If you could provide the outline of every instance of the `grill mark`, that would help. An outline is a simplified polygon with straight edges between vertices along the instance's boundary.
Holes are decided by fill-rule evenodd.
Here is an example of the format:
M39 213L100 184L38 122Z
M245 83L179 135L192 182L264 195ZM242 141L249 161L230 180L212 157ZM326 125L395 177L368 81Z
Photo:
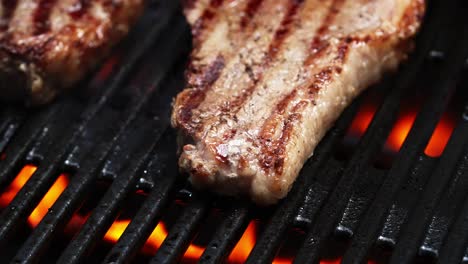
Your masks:
M193 81L191 85L194 86L190 90L189 95L185 98L181 108L178 115L179 119L179 124L183 125L187 131L188 134L192 134L196 129L197 125L192 122L192 118L193 110L197 108L204 100L209 89L216 81L219 77L222 71L225 66L225 59L220 53L213 62L206 69L204 73L201 78L197 78ZM198 74L193 75L198 77Z
M77 0L68 10L69 15L74 19L80 19L85 13L86 15L87 10L90 6L91 2L91 0Z
M299 113L303 108L307 106L308 103L306 101L302 101L296 104L292 110L292 114L287 117L284 123L282 131L281 136L278 141L279 144L275 151L277 156L280 156L276 160L274 165L275 171L278 175L282 172L284 163L286 143L289 141L291 134L294 128L294 124L300 119L302 118L302 114Z
M56 0L40 0L33 15L33 35L39 35L48 32L50 29L50 23L49 19L51 11L56 2Z
M293 23L297 13L304 0L294 0L289 2L288 10L275 33L273 38L269 45L268 50L262 59L260 72L256 77L249 65L246 65L246 71L252 80L252 84L248 88L244 90L240 96L226 103L227 107L223 107L221 110L229 113L235 116L240 110L242 106L253 93L256 89L258 84L263 77L263 69L267 68L277 55L286 38L290 35ZM256 11L260 6L262 1L254 0L247 5L247 13ZM221 161L226 164L228 163L227 157L225 157L214 151L217 161ZM232 139L237 133L237 131L232 131L224 136L225 141Z
M337 61L339 63L344 63L345 60L347 56L349 50L349 46L354 40L354 39L350 37L344 38L346 39L341 40L339 47L338 45L337 56L335 57L335 61Z
M293 126L288 125L295 112L284 119L283 126L282 136L271 145L271 131L275 129L278 126L279 118L272 118L275 116L281 116L285 113L283 113L277 109L286 109L289 104L297 96L297 90L301 87L296 87L280 101L267 119L260 132L261 144L262 153L265 153L261 159L259 159L259 166L265 171L267 171L274 166L274 171L277 175L282 174L285 155L278 155L278 153L283 153L288 143L283 137L286 132L287 135L292 132ZM329 27L334 21L336 17L339 13L346 0L333 0L328 10L328 11L316 33L311 45L311 53L304 62L304 66L308 66L315 59L323 55L324 52L329 46L328 42L323 42L323 36L329 31ZM308 90L309 95L311 98L322 88L321 84L331 77L328 68L326 72L322 72L315 76L315 79ZM304 103L302 101L294 106L293 105L293 110ZM343 59L347 52L343 50ZM284 131L284 127L289 129L292 131ZM264 139L270 137L269 141Z
M243 105L258 87L258 83L262 80L263 76L262 71L269 67L271 63L276 57L281 47L286 39L291 33L293 23L295 19L297 13L304 0L294 0L289 6L287 12L274 36L272 41L269 46L267 52L262 59L261 66L259 73L256 77L251 68L248 66L245 68L250 77L251 75L252 83L248 88L244 90L240 96L230 102L229 103L229 112L235 116L240 110ZM229 139L235 136L235 134L230 138Z
M251 20L254 16L258 10L261 5L263 1L264 0L249 0L242 18L240 25L241 25L241 29L243 29L249 24Z
M299 9L303 4L304 0L293 0L289 5L288 10L280 25L279 29L275 33L273 40L269 47L266 57L267 61L265 67L268 67L271 59L276 56L286 38L290 35L293 23L295 21L296 15Z
M273 169L275 173L273 188L276 189L280 188L280 184L281 180L278 176L284 171L284 164L286 148L297 121L301 119L303 115L299 113L310 103L307 101L302 100L292 107L291 114L284 118L281 136L272 144L266 144L270 146L263 149L262 153L265 153L260 164L264 170ZM314 76L314 82L307 88L308 96L313 105L314 103L315 105L314 98L321 89L324 86L332 80L333 67L327 67ZM277 105L278 109L276 110L280 116L284 114L288 104L292 100L297 96L298 90L294 89ZM268 137L270 141L276 127L276 126L274 123L270 130L272 131ZM268 139L262 139L262 148L265 142L269 143Z
M330 46L327 40L322 39L329 31L329 27L334 21L337 15L338 15L346 0L333 0L333 1L328 10L327 14L321 24L321 25L317 30L314 38L313 39L310 47L311 53L305 61L305 66L312 64L313 61L318 58L321 57L325 50Z
M195 40L199 40L201 32L206 28L209 22L213 20L216 14L215 10L223 3L223 0L211 0L209 5L204 11L200 18L196 21L192 27L192 34Z
M286 108L290 100L296 96L298 90L294 90L291 92L286 96L277 104L275 109L274 111L276 115L280 115L284 114ZM266 127L270 127L270 129L268 129L268 128L264 130L262 128L262 132L259 137L263 140L271 140L271 135L273 134L276 122L273 122L274 118L271 118L272 121L270 122L267 121L264 125ZM271 126L269 126L269 122Z
M8 29L10 21L16 8L18 1L16 0L2 0L3 12L2 16L0 19L0 30L4 30Z

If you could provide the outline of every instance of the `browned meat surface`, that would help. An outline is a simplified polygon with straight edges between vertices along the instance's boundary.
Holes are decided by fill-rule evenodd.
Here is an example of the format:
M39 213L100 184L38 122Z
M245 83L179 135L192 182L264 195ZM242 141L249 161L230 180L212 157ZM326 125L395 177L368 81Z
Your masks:
M273 204L287 194L305 162L313 153L315 147L343 110L360 92L376 81L387 71L395 69L405 57L411 46L411 39L418 30L425 8L425 0L199 0L186 1L185 12L194 34L194 46L187 78L188 82L186 89L179 94L175 102L172 120L174 126L180 130L182 143L180 167L189 173L193 184L200 188L209 188L220 193L232 195L248 195L258 204Z
M69 87L81 78L107 55L114 44L127 34L131 25L141 13L144 4L142 0L1 0L0 10L0 99L26 101L32 104L41 104L50 101L61 89Z

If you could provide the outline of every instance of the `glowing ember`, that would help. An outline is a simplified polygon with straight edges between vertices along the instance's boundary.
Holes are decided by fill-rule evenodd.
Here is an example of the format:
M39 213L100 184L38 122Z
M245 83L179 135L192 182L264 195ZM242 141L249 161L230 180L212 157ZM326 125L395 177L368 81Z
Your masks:
M184 255L184 259L188 258L190 259L199 260L202 255L205 249L206 248L204 248L191 244L188 248Z
M228 261L230 263L244 263L247 259L250 253L255 245L256 239L256 232L257 228L256 223L257 222L251 221L248 226L246 230L239 241L238 242L229 256Z
M67 176L62 173L57 179L35 209L28 218L29 224L33 227L37 226L68 185L69 181ZM232 251L228 258L227 263L244 263L254 247L256 242L257 236L258 222L251 221L244 232L242 236ZM11 202L19 191L36 171L38 167L31 165L26 165L8 187L4 193L0 195L0 206L5 207ZM150 235L142 249L142 253L149 255L154 255L166 238L168 234L167 228L163 222L160 222ZM132 220L116 220L108 230L104 236L105 241L115 244L122 235ZM199 260L205 249L206 248L192 244L191 243L183 256L183 260ZM75 213L65 229L65 233L73 232L79 229L85 222L88 216L82 216ZM278 257L273 260L273 264L287 264L292 263L293 258ZM321 261L320 264L333 264L341 262L339 259L331 261Z
M365 133L373 118L375 114L376 110L376 106L373 104L368 103L370 104L363 104L356 115L356 116L352 122L348 130L351 135L351 136L355 136L357 137L361 136Z
M394 152L398 152L406 139L412 127L415 120L417 114L416 111L405 111L403 115L400 115L389 136L386 142L385 146L389 149Z
M43 198L35 209L28 218L28 221L32 227L36 227L47 213L50 207L52 206L68 185L68 178L64 175L60 175Z
M277 259L273 260L272 264L291 264L293 260L291 259L275 258Z
M1 207L5 207L9 205L16 195L34 173L37 169L37 167L32 165L27 165L23 167L23 168L17 176L7 188L0 196L0 205Z
M127 227L130 223L130 221L128 220L124 220L118 221L120 220L116 221L115 221L108 230L104 237L104 239L110 242L115 243L116 243L123 233Z
M455 126L454 120L447 114L445 114L440 121L437 126L425 150L425 154L431 157L437 157L441 156L451 136Z
M168 234L165 224L162 222L160 222L153 231L147 240L143 249L144 253L152 254L161 246Z
M40 202L28 218L28 222L32 227L36 227L47 213L49 209L55 202L61 194L68 184L68 179L66 175L60 175ZM8 206L17 194L30 178L34 173L37 169L37 167L33 165L25 165L16 177L7 188L5 192L0 195L0 206L4 207Z

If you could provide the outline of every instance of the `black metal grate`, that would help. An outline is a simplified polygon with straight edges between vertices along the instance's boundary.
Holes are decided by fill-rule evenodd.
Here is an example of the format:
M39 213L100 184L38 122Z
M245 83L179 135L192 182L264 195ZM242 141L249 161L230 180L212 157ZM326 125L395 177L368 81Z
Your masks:
M162 1L152 4L136 29L99 73L82 83L76 94L65 96L51 105L42 109L27 110L16 106L0 107L0 192L4 192L25 164L34 164L38 168L0 215L0 260L17 263L57 261L61 263L78 263L84 261L111 263L126 263L139 258L139 252L159 221L163 218L175 199L183 200L184 205L171 226L168 236L151 259L151 263L173 263L179 261L203 224L214 209L220 210L220 218L206 243L200 262L217 263L225 261L253 218L262 215L262 230L246 262L253 263L272 263L291 229L296 228L304 234L293 257L296 263L318 263L332 247L345 263L361 263L371 259L380 263L410 263L415 262L468 263L468 68L468 31L467 4L463 1L431 1L423 29L418 38L415 52L398 73L388 78L371 90L380 94L383 99L370 125L346 158L338 158L334 153L363 102L362 97L349 107L318 147L313 158L308 161L288 197L273 208L259 209L244 201L236 201L191 191L182 174L178 175L175 136L169 125L170 106L174 95L183 88L183 71L189 48L189 30L175 1ZM383 166L376 162L396 121L403 102L409 98L411 93L423 98L424 102L401 149ZM132 204L134 212L130 223L116 244L99 259L95 251L108 229L120 214L124 203L139 189L146 193L143 202ZM54 240L61 236L66 225L93 192L99 182L107 183L105 191L85 222L63 248L54 253ZM424 150L444 112L450 108L455 108L457 124L441 157L436 158L425 155ZM60 175L65 172L70 175L70 182L39 224L29 232L23 232L28 217Z

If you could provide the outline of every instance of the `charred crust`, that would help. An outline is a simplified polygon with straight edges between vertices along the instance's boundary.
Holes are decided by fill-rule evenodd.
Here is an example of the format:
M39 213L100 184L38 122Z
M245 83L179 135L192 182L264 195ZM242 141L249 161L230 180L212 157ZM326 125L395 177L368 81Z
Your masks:
M208 27L209 27L210 22L213 21L217 13L217 9L223 2L223 0L211 0L209 6L203 13L199 19L192 25L192 34L195 40L194 43L198 42L196 40L200 39L201 37L201 33Z
M196 77L188 82L189 89L179 95L177 99L177 104L183 106L177 110L177 119L176 126L181 126L185 130L184 132L189 135L193 135L198 129L199 125L192 121L193 110L195 110L203 101L208 90L220 76L223 68L225 67L225 60L222 55L218 55L214 61L207 67L202 75L189 74Z
M27 105L39 105L47 103L55 97L56 91L50 81L46 79L42 69L37 64L22 57L0 49L0 57L2 58L0 62L0 80L2 93L0 93L0 98L2 101L13 102L23 102Z
M2 91L0 94L0 99L3 101L11 101L18 102L24 100L25 97L29 97L31 93L31 90L27 88L27 72L20 69L20 64L11 59L4 51L0 51L0 58L1 56L0 65L0 90Z
M263 1L264 0L249 0L240 23L240 25L242 29L246 27L254 16L261 5Z

